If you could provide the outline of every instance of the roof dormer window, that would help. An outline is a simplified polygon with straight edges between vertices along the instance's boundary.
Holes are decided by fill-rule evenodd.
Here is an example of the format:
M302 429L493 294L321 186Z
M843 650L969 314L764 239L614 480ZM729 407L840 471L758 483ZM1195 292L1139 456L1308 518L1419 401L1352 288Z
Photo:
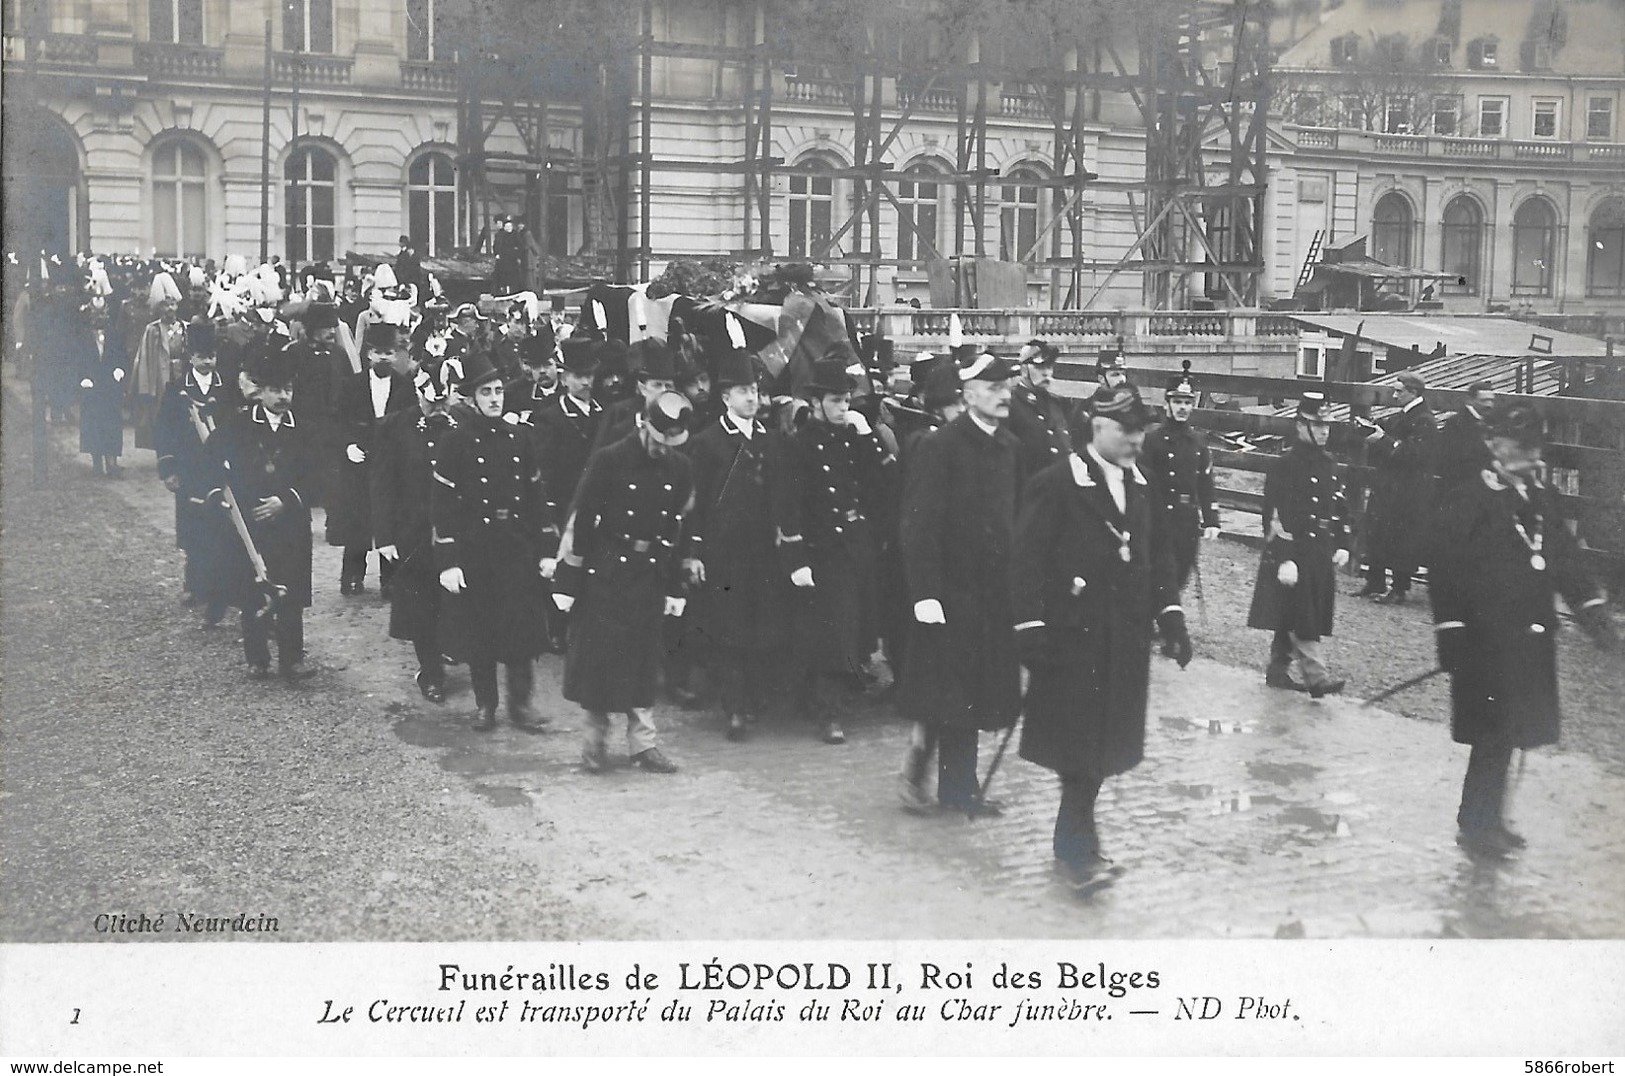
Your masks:
M1468 67L1476 70L1489 69L1496 69L1498 65L1498 41L1493 38L1478 38L1468 44Z

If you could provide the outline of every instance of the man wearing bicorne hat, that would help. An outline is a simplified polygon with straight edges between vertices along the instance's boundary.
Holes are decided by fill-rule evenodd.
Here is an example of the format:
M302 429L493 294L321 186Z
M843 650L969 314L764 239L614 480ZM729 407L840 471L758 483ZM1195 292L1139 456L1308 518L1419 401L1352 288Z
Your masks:
M206 442L226 412L224 384L216 369L215 325L203 320L186 325L187 372L170 383L161 402L154 430L158 477L175 497L176 543L185 557L182 604L205 606L204 626L212 626L223 617L224 604L213 594L216 585L212 562L219 552L212 547L217 538L206 504L208 473Z
M1324 392L1305 392L1296 408L1294 444L1271 464L1266 478L1261 522L1265 541L1247 622L1249 627L1273 632L1266 682L1271 687L1305 691L1317 698L1342 691L1346 681L1329 676L1322 652L1321 640L1332 632L1337 589L1335 571L1347 564L1351 552L1347 503L1337 463L1325 449L1331 432ZM1303 682L1293 681L1289 669L1296 660Z
M1197 562L1199 540L1219 537L1219 515L1215 500L1211 455L1204 436L1190 424L1197 398L1197 387L1186 360L1184 371L1170 379L1164 396L1168 419L1150 430L1145 439L1139 466L1158 489L1171 521L1170 537L1178 575L1179 590L1184 588Z
M1015 646L1008 580L1017 504L1022 482L1021 443L1005 425L1009 418L1013 363L984 353L957 371L965 409L958 417L920 440L910 459L900 529L903 562L912 606L912 625L898 698L900 712L915 722L901 786L904 807L919 811L932 806L924 785L931 754L938 754L937 804L972 814L998 812L998 805L979 796L976 767L979 730L1003 730L1015 724L1020 712L1020 668Z
M1193 655L1178 596L1163 506L1136 464L1150 417L1136 390L1127 385L1100 386L1091 400L1087 439L1079 449L1032 479L1024 491L1012 554L1013 612L1018 649L1029 674L1019 755L1060 775L1063 790L1053 836L1053 852L1066 882L1084 892L1109 882L1118 870L1103 853L1095 819L1095 802L1105 778L1134 769L1144 757L1152 627L1154 621L1182 669Z

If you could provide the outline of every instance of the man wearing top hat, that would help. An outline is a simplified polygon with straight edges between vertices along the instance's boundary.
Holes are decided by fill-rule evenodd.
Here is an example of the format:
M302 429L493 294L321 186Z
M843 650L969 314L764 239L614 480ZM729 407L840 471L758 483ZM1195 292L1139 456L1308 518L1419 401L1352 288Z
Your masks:
M444 386L429 371L419 370L413 375L416 406L389 414L378 431L369 460L372 529L382 561L394 565L389 592L390 604L389 637L411 641L419 665L414 680L424 698L438 704L444 701L445 668L437 631L442 589L435 560L431 506L434 486L433 470L440 448L456 424L448 412L449 398Z
M1401 371L1395 398L1401 409L1370 430L1367 438L1375 467L1365 516L1367 524L1367 584L1358 594L1388 604L1403 604L1425 551L1428 523L1434 504L1434 455L1436 422L1425 398L1425 382L1415 371Z
M1540 414L1526 405L1512 405L1492 415L1486 432L1490 459L1476 480L1465 481L1448 492L1433 519L1429 590L1440 666L1451 676L1452 739L1471 746L1458 814L1458 844L1473 855L1499 860L1523 848L1526 841L1507 827L1503 816L1512 751L1557 743L1560 730L1556 656L1559 623L1553 598L1559 594L1597 647L1617 651L1619 639L1603 598L1559 512L1555 494L1540 478L1544 433Z
M91 298L82 308L82 313L73 323L73 332L69 339L69 360L80 375L80 451L91 457L93 473L111 478L122 477L123 469L118 462L123 446L122 402L129 363L118 334L110 330L107 301L100 295Z
M692 603L684 619L689 621L690 637L706 641L729 740L743 740L764 706L789 633L783 616L789 586L779 566L776 544L777 485L782 481L783 448L780 434L757 418L761 403L757 374L750 352L736 347L717 359L716 380L725 411L691 438L687 451L693 471L695 503L688 522Z
M550 405L559 389L556 347L551 330L545 327L542 331L525 337L514 344L514 355L518 370L516 376L505 378L505 413L514 416L513 422L532 428L539 414Z
M1316 698L1342 691L1345 682L1328 674L1320 641L1332 631L1337 589L1335 571L1348 563L1350 541L1347 504L1337 463L1326 450L1331 424L1323 412L1326 400L1322 392L1305 392L1298 405L1294 423L1295 441L1267 472L1261 523L1265 541L1248 617L1248 627L1273 632L1266 682L1271 687L1307 691ZM1291 677L1290 666L1296 660L1302 675L1301 685Z
M515 218L509 214L499 217L499 229L493 237L492 245L495 261L492 277L492 285L500 292L515 292L526 288L528 255L525 233L517 228Z
M534 678L533 660L540 652L545 630L542 608L545 597L540 570L548 518L544 502L539 464L531 437L502 419L504 390L499 373L482 351L471 351L463 358L460 392L472 402L435 450L431 507L435 563L445 595L440 598L438 641L446 656L468 664L477 708L473 730L487 733L495 728L498 699L497 664L505 666L508 717L521 731L537 731L541 726L530 706Z
M1083 890L1109 881L1115 870L1103 852L1095 821L1095 802L1105 778L1131 770L1143 760L1153 620L1182 668L1193 656L1178 595L1163 506L1136 465L1149 416L1135 389L1100 387L1092 398L1087 441L1063 461L1047 468L1027 484L1016 524L1011 576L1017 648L1030 673L1025 699L1020 755L1060 775L1063 791L1053 837L1053 852L1069 883Z
M690 463L677 449L688 440L689 402L678 392L665 392L649 401L633 433L594 453L578 486L561 546L552 601L571 616L563 688L564 697L581 705L588 717L582 760L588 772L601 773L609 767L607 740L611 713L626 713L631 764L650 773L672 773L677 767L659 750L652 711L662 654L663 619L685 615L683 522L694 503Z
M806 389L810 405L807 423L790 437L786 450L785 481L781 484L780 539L781 564L795 588L791 656L799 674L803 713L819 724L825 743L844 744L846 735L840 721L843 691L860 682L869 653L865 649L875 614L875 543L863 507L871 491L883 483L888 453L864 416L850 409L852 386L848 357L840 349L814 363Z
M340 594L364 594L368 555L374 544L369 477L373 447L379 430L389 415L416 407L417 399L413 378L417 363L395 326L377 323L367 326L364 341L365 370L357 374L346 373L339 382L331 419L335 455L329 459L333 481L327 496L326 543L342 548ZM380 557L380 587L387 589L394 569L389 559Z
M1010 414L1012 363L985 353L958 370L965 408L957 418L920 440L910 461L899 533L913 619L899 697L899 711L916 722L900 788L905 806L918 810L931 806L924 789L925 771L934 748L939 756L937 802L947 808L974 813L996 813L997 805L979 798L976 770L978 731L1011 728L1021 711L1020 670L1012 627L1009 575L1015 516L1021 481L1021 445L1004 424Z
M224 606L214 595L213 558L219 555L211 546L217 537L205 501L209 489L206 440L224 416L224 388L216 369L214 324L201 320L186 325L187 372L169 383L159 407L154 433L158 477L175 497L176 543L185 557L182 604L205 604L204 624L211 626L222 618Z
M311 301L299 317L304 330L301 338L286 345L295 369L294 393L300 402L300 418L316 461L317 472L312 481L313 504L326 506L337 482L341 435L336 409L341 385L352 376L349 364L338 345L339 310L333 303Z
M1031 476L1052 463L1064 458L1072 451L1071 430L1073 412L1066 402L1052 394L1050 387L1053 380L1058 351L1053 345L1035 338L1022 347L1019 356L1019 374L1012 386L1006 429L1015 436L1020 445L1022 473Z
M1203 435L1190 424L1198 394L1186 360L1184 372L1170 379L1165 395L1167 420L1151 429L1146 436L1140 460L1142 470L1158 490L1170 518L1170 535L1180 591L1184 588L1197 561L1199 540L1219 537L1219 513L1215 502L1211 455Z
M399 284L415 286L420 294L427 292L427 279L414 243L409 236L401 235L398 242L399 250L393 262L393 271Z
M537 446L543 478L543 491L549 518L555 523L551 534L544 542L543 577L550 580L556 567L557 549L561 530L595 442L604 409L592 396L602 344L588 339L570 339L561 346L562 361L557 390L534 410L529 423ZM562 654L566 649L568 614L549 603L546 613L549 650Z
M676 355L668 345L656 339L648 338L630 347L630 357L637 370L636 377L637 392L632 396L606 405L594 446L596 450L630 435L650 402L664 393L676 391L677 383Z
M312 527L306 491L313 469L306 433L292 409L295 364L285 350L261 352L251 375L258 392L254 404L223 416L207 443L209 506L214 512L212 548L218 549L219 599L240 609L244 651L251 678L262 679L270 674L270 636L276 637L279 673L291 682L308 678L316 671L304 661L303 611L311 602ZM250 558L228 515L227 491L239 509L271 583L284 591L267 605L265 588L256 580Z

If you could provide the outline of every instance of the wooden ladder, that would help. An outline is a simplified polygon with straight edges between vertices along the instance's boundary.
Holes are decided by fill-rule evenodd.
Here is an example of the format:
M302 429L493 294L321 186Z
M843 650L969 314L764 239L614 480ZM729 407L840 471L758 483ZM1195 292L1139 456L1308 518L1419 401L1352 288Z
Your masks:
M1314 235L1297 283L1295 290L1303 288L1312 278L1314 268L1318 261L1322 248L1324 236L1324 230L1317 230Z

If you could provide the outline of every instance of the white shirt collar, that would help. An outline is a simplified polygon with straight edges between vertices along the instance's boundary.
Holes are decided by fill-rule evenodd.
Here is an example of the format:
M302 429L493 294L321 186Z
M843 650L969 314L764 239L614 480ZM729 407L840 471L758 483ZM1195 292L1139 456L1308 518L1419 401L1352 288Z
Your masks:
M994 436L998 428L996 424L990 425L968 408L964 413L984 432L990 436Z
M392 376L378 377L369 373L369 383L373 410L375 418L383 417L391 391L393 380Z
M754 419L741 419L730 410L726 410L723 417L726 423L730 425L749 440L753 436L756 423Z
M558 394L561 409L568 414L572 412L583 416L588 415L600 408L596 401L590 399L585 403L577 400L566 391L561 390Z
M216 382L216 374L212 372L206 375L201 374L194 370L190 372L193 381L203 393L208 393Z

